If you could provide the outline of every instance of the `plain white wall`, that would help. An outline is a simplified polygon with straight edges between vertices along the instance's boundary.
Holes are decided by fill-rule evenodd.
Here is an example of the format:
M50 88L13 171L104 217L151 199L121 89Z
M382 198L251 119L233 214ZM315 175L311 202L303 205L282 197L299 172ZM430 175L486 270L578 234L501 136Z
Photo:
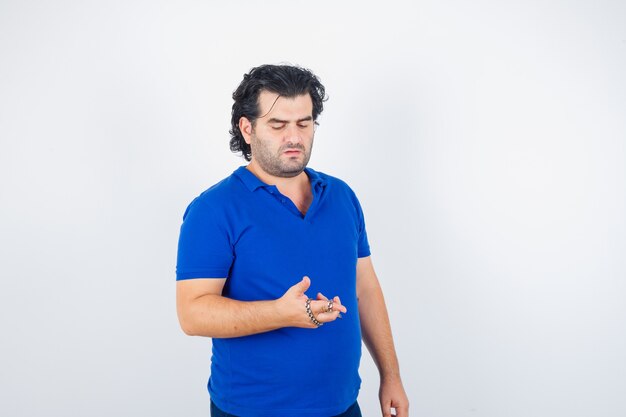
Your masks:
M626 3L619 1L388 1L369 6L365 2L241 1L78 1L41 2L1 0L0 5L0 260L2 268L0 299L0 414L8 416L208 415L209 339L185 337L178 327L174 299L174 272L178 231L184 209L194 196L244 163L227 149L231 94L245 72L261 63L293 62L313 69L325 84L330 97L320 121L311 166L347 180L357 192L364 207L375 264L386 295L412 416L562 417L626 416L626 197ZM364 381L359 399L366 417L378 415L376 369L366 353L360 370Z

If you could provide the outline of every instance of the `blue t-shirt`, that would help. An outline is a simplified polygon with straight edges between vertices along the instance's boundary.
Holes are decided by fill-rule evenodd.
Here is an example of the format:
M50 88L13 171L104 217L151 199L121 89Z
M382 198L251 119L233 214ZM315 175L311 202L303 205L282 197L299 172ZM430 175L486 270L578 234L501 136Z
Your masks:
M185 212L178 247L177 280L197 278L227 278L222 296L244 301L277 299L306 275L311 278L311 286L306 293L313 299L318 291L329 297L338 295L348 311L343 317L315 329L288 327L250 336L231 338L213 338L212 362L208 388L211 398L221 410L243 417L290 417L295 416L325 417L340 414L356 401L361 382L358 372L361 354L361 337L356 294L356 258L370 256L363 214L354 192L341 180L306 168L313 195L313 200L306 215L302 215L290 199L281 194L275 186L265 184L243 166L229 176L194 199Z

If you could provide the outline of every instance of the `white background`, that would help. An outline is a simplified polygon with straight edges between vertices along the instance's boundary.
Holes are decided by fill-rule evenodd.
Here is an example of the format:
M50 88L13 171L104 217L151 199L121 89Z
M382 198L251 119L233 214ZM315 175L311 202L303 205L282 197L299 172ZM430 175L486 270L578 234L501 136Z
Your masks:
M375 265L385 292L412 417L626 416L626 76L626 4L622 1L422 1L418 2L308 1L75 1L40 2L0 0L0 330L0 414L4 416L208 416L206 385L210 362L210 339L186 337L178 327L174 302L176 246L182 215L189 200L245 162L228 150L231 95L245 72L258 64L288 62L309 67L320 76L330 97L319 123L311 167L345 179L358 194L364 208ZM366 417L378 415L376 369L366 353L360 370L364 381L359 401Z

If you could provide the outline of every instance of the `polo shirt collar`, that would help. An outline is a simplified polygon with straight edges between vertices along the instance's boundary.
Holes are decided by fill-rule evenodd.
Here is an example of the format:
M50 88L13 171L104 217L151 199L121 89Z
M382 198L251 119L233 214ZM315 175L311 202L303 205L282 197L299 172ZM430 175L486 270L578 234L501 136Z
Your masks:
M312 169L305 167L305 171L309 178L310 184L311 182L312 189L314 189L319 186L324 187L325 187L327 182L325 178L324 178L317 172Z
M233 175L237 176L250 191L254 191L258 188L263 187L267 187L268 185L264 183L259 179L251 172L244 165L235 170Z
M240 166L237 170L234 171L234 175L236 175L250 191L254 191L259 188L274 187L263 182L244 166ZM306 166L304 170L308 176L313 189L314 189L318 186L326 186L326 180L317 172L307 167Z

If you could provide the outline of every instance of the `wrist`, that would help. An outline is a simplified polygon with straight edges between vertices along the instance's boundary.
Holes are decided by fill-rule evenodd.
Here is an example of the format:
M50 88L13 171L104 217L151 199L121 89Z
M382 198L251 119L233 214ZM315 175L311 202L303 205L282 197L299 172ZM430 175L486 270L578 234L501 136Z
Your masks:
M268 307L273 320L272 320L275 324L277 328L290 327L289 318L284 314L285 308L282 297L277 299L268 301Z
M398 369L393 371L389 371L382 373L380 373L380 381L383 382L401 382L401 377Z

